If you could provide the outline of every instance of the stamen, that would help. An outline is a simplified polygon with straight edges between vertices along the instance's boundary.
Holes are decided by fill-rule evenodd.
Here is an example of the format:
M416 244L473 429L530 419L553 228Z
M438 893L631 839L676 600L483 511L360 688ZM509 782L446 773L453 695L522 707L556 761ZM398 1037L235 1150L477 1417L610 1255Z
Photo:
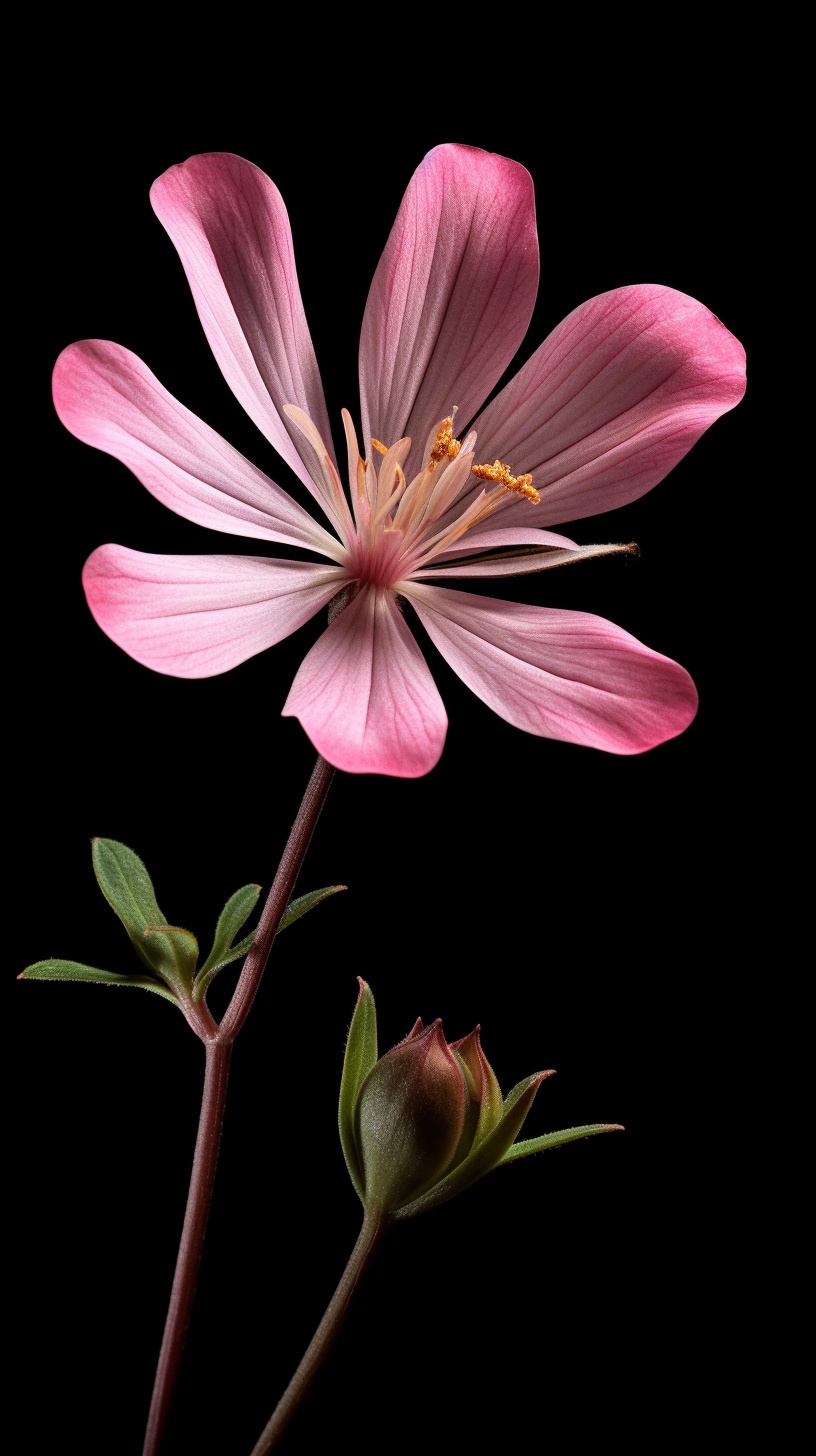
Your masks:
M497 459L492 465L488 464L472 465L472 473L481 479L494 482L513 492L523 496L534 504L538 504L540 500L540 494L532 485L532 477L529 473L517 477L512 474L508 466Z
M461 441L453 437L453 417L448 417L441 423L431 450L427 468L431 472L436 465L446 458L452 460L457 456L461 448Z
M372 437L370 442L375 450L382 455L387 454L388 447L376 438Z

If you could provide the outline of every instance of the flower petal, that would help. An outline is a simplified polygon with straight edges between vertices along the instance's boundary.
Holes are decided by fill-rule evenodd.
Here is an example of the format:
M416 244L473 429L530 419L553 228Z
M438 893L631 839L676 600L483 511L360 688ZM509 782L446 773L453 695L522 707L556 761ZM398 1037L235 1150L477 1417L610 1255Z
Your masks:
M442 578L482 578L515 576L534 573L583 560L614 554L636 554L638 549L634 543L622 544L610 543L581 546L548 546L545 542L535 543L532 550L526 550L522 547L508 547L502 542L502 553L469 559L467 552L462 553L462 560L450 565L431 566L411 573L411 580L436 580ZM540 532L544 538L554 533ZM452 549L449 555L452 559L455 553Z
M408 433L415 443L405 471L409 479L420 468L419 454L430 426L457 405L463 425L476 413L519 347L532 315L538 283L538 254L532 180L524 168L508 159L471 147L444 144L429 153L411 179L373 281L366 306L360 345L360 384L364 442L373 435L390 445Z
M300 439L281 412L285 403L295 404L307 412L327 444L332 440L321 381L299 290L288 215L278 189L262 171L237 155L213 153L194 156L164 173L154 184L150 196L155 211L179 252L207 338L227 383L256 425L319 501L323 490L311 480L308 464L300 454Z
M625 754L639 753L683 732L696 714L697 694L690 676L676 663L650 650L622 629L595 615L509 603L410 582L401 585L442 656L474 693L505 720L530 733Z
M156 498L180 515L203 526L223 532L302 546L341 561L344 549L306 511L213 430L170 395L140 359L120 344L90 339L70 346L59 357L53 375L54 403L61 421L77 438L114 456L127 466Z
M417 777L429 772L440 758L448 725L444 707L427 665L391 593L365 586L329 627L308 654L297 673L282 714L297 717L320 754L337 767L351 773L378 773L401 777Z
M515 472L531 472L542 499L536 510L537 525L546 526L610 510L638 498L660 481L679 461L714 420L738 403L745 390L745 355L741 345L708 309L691 297L661 285L641 285L613 290L584 303L564 320L475 422L479 460L505 459ZM521 499L502 510L503 522L523 523L528 504Z
M233 556L170 556L147 554L114 544L99 547L86 562L82 581L92 614L103 631L132 657L154 670L174 676L195 678L221 674L291 634L331 600L346 579L339 568L297 562Z

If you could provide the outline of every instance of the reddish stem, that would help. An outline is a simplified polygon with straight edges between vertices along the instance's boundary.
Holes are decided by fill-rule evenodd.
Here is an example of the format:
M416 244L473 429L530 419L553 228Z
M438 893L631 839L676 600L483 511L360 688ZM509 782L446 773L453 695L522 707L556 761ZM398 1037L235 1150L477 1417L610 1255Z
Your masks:
M353 1297L388 1224L387 1216L381 1210L367 1210L359 1236L342 1277L315 1333L295 1373L253 1450L250 1456L266 1456L275 1446L297 1410L336 1339Z
M236 989L221 1023L217 1026L205 1005L185 1010L189 1021L206 1046L205 1075L198 1131L185 1215L143 1447L143 1456L157 1456L165 1433L171 1402L177 1385L201 1259L212 1196L224 1116L228 1074L232 1044L245 1021L260 984L282 915L290 898L335 771L324 759L318 757L261 915L252 946L246 958Z
M224 1114L229 1066L232 1044L211 1041L205 1044L205 1073L199 1124L185 1215L143 1447L144 1456L153 1456L160 1449L179 1373L194 1296L211 1202Z

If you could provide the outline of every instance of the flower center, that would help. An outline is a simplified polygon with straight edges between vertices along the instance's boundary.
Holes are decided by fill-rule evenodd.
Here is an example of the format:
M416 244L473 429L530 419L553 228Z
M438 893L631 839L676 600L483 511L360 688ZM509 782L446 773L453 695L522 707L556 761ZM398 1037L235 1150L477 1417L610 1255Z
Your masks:
M351 492L357 539L352 550L352 568L360 581L391 587L451 549L468 532L515 495L537 504L540 499L529 474L515 476L508 464L497 459L492 463L474 463L475 434L471 432L463 441L454 435L454 411L438 423L426 441L423 469L409 482L402 468L411 448L407 437L390 446L372 437L373 451L382 458L379 467L359 457L356 438L349 416L344 414L349 455ZM486 488L474 494L474 478L485 482Z
M351 577L361 584L392 588L433 562L442 565L445 555L452 556L460 539L517 495L536 505L541 500L529 474L515 475L506 462L474 463L475 431L471 431L461 440L454 435L455 409L435 425L426 439L420 472L409 481L403 468L412 448L407 436L389 446L373 437L371 443L379 463L361 458L355 428L347 410L342 412L347 448L350 503L346 499L338 473L313 423L298 407L286 405L286 413L309 441L326 494L327 509L348 552L347 565ZM481 491L475 486L474 478L485 483Z

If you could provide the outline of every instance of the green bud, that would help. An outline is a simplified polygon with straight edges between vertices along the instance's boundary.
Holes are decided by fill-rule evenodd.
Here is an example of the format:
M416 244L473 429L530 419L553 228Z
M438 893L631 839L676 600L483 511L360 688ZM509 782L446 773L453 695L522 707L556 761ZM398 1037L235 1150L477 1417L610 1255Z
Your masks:
M383 1212L395 1219L408 1218L450 1198L501 1163L603 1131L617 1130L618 1125L594 1124L564 1130L522 1143L515 1142L542 1081L553 1072L537 1072L516 1085L505 1100L481 1046L478 1028L459 1042L446 1043L439 1019L426 1029L419 1020L405 1039L377 1060L376 1009L370 988L360 979L360 991L348 1038L341 1089L339 1119L341 1141L352 1181L367 1210Z

